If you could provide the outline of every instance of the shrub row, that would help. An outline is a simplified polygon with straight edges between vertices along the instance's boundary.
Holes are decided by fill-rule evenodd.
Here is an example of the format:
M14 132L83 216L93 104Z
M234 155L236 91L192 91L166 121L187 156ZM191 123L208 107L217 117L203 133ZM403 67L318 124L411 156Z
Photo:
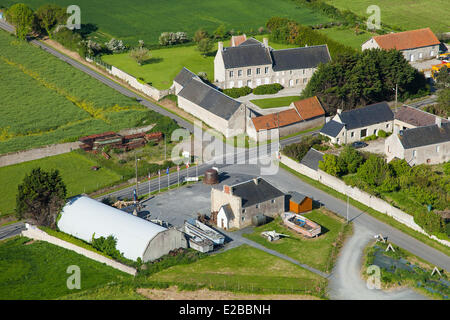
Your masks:
M284 88L283 87L281 84L275 83L273 84L271 84L261 85L252 90L255 95L273 94L275 94L277 93Z

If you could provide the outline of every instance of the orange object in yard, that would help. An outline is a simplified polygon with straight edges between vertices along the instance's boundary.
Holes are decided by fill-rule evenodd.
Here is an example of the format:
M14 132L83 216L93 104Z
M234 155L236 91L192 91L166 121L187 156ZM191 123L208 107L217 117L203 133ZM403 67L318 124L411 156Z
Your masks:
M289 192L290 197L291 196L289 200L289 211L293 212L298 214L301 213L307 212L312 210L312 206L313 202L312 199L306 196L294 191Z

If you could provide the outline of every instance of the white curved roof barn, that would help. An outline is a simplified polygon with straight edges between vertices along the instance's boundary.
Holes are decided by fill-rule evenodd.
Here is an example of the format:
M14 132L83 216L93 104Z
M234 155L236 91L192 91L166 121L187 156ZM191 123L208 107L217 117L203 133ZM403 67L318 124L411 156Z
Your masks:
M78 196L69 200L62 210L61 216L57 224L60 230L73 236L88 242L91 242L93 234L97 238L103 236L105 238L112 234L117 240L116 248L128 259L135 260L139 257L145 261L156 259L174 249L181 247L186 247L184 238L180 232L174 229L168 229L138 217L132 215L107 205L85 196ZM160 241L152 241L155 239L160 237ZM156 242L152 246L151 242Z

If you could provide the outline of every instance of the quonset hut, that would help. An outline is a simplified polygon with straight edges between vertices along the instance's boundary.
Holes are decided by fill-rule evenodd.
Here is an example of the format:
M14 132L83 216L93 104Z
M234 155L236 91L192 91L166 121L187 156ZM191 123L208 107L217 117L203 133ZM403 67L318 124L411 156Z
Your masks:
M84 241L91 242L93 236L97 238L102 236L106 238L112 234L117 240L116 248L127 258L133 260L140 258L145 262L157 259L175 249L187 247L187 242L183 233L173 228L168 229L148 221L112 207L85 196L78 196L70 199L63 209L59 220L57 224L60 230Z

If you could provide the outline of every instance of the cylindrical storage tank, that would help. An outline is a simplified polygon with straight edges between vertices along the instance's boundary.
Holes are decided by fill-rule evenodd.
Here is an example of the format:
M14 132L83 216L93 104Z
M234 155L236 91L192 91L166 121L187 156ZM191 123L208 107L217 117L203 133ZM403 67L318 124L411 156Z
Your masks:
M205 177L203 181L205 183L203 184L213 185L219 183L219 178L218 173L216 170L212 169L208 169L205 173Z
M266 216L262 214L259 214L252 217L252 224L255 226L259 226L265 224L267 221Z

